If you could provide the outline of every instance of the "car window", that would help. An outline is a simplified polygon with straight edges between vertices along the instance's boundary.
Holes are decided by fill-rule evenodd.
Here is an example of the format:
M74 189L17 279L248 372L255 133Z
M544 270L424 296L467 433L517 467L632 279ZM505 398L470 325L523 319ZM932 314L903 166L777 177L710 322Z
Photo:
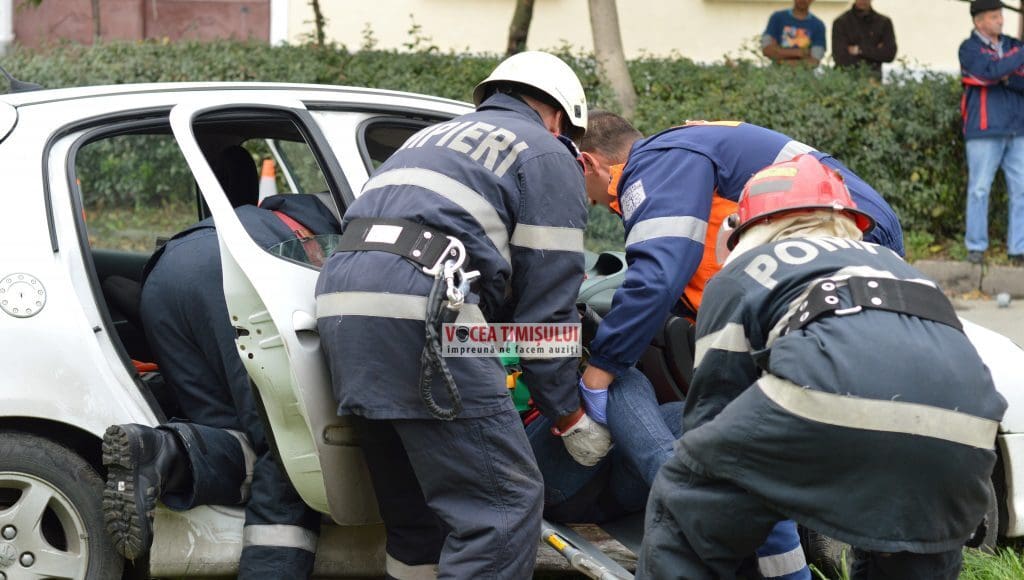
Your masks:
M368 124L364 129L362 140L362 146L364 158L368 163L367 169L371 172L378 167L396 151L414 134L425 126L425 124L414 124L407 122L381 121Z
M329 191L328 184L312 150L305 141L295 141L276 139L268 139L261 143L250 142L246 146L254 149L267 148L269 154L276 158L278 165L277 178L279 190L297 193L313 193Z
M103 138L84 145L75 157L75 169L91 248L97 249L146 252L153 250L158 240L164 240L196 221L198 216L195 187L191 174L172 136L168 134L150 135L120 135Z

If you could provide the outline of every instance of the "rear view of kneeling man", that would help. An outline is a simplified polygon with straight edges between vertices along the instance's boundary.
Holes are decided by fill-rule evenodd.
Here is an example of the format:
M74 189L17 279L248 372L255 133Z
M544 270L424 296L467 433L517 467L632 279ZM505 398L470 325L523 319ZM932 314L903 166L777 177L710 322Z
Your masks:
M807 154L759 171L745 186L726 246L732 251L722 271L708 283L697 325L696 370L684 408L684 435L655 480L647 508L645 536L637 578L734 578L741 560L753 551L779 519L790 519L858 548L853 578L956 578L961 567L961 548L986 516L997 426L1007 408L943 292L889 249L860 241L874 221L854 205L841 177Z

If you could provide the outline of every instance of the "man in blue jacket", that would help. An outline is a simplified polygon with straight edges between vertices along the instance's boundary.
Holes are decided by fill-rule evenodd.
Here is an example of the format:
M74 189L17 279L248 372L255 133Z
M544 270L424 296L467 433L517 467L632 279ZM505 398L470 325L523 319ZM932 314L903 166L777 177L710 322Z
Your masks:
M543 483L507 387L505 371L497 357L438 357L436 334L441 321L475 323L579 323L575 302L584 273L583 236L588 212L581 168L565 142L586 131L587 107L582 85L569 65L549 53L524 52L503 61L474 91L477 111L424 129L412 137L376 171L345 215L341 250L329 257L316 288L318 325L341 415L354 415L387 533L387 572L391 577L526 578L532 575L540 531ZM576 385L576 357L522 359L523 378L542 413L552 420L567 451L580 463L595 463L611 446L607 431L582 412ZM434 269L450 251L465 258L466 275L452 286ZM456 294L465 295L462 307L453 310Z
M1006 180L1009 196L1009 219L1007 249L1011 263L1024 266L1024 47L1019 40L1001 34L1003 24L1002 3L998 0L973 0L970 9L975 27L970 37L960 45L959 56L962 72L963 93L961 104L968 170L965 247L968 251L968 262L981 264L989 244L988 229L988 202L992 182L997 170L1002 167Z
M735 211L736 202L748 177L765 166L806 152L843 174L857 202L880 223L868 239L903 254L900 222L882 196L837 160L783 134L751 124L730 121L694 122L666 130L647 139L621 117L604 111L594 111L581 149L588 194L593 203L607 206L624 219L628 268L624 282L616 293L611 308L590 345L591 356L580 387L589 412L602 417L608 400L629 368L634 365L671 312L694 320L700 307L704 286L720 268L716 253L718 231L724 219ZM762 551L762 568L781 578L809 577L799 546L795 525L788 521L773 537L768 551ZM653 427L665 436L665 426L655 423Z

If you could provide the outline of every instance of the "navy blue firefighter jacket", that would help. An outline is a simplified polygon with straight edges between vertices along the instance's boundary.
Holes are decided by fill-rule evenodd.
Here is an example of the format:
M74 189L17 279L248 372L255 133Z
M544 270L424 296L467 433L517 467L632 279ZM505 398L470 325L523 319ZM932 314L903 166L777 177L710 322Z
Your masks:
M859 276L868 287L872 281L898 279L912 285L935 285L891 251L873 244L829 237L787 239L756 247L735 258L709 283L697 326L696 368L683 412L684 434L676 448L678 459L699 473L732 481L804 526L870 551L931 553L959 549L986 514L997 429L1006 407L977 351L962 330L935 320L874 308L854 311L848 280ZM782 332L790 320L799 319L812 283L828 279L839 288L830 290L845 315L822 315L798 329ZM883 309L897 292L880 291L869 300Z
M565 146L546 130L539 115L522 101L504 94L495 94L473 112L419 131L378 168L344 216L343 226L357 218L405 219L437 229L462 240L469 257L468 267L481 273L457 322L579 323L575 302L584 273L583 234L588 215L581 168ZM318 324L341 414L357 414L371 419L432 418L419 396L420 355L424 345L424 301L434 280L405 258L377 250L333 254L324 266L317 286ZM505 372L497 358L446 357L446 361L459 388L464 408L459 417L474 418L514 409L505 384ZM578 409L575 357L522 360L524 378L540 411L554 418ZM444 387L435 378L432 393L441 406L451 406Z
M175 235L151 257L144 270L140 310L147 338L153 346L161 372L189 413L188 419L207 426L244 431L255 444L263 439L262 422L254 406L245 402L251 400L251 383L235 347L235 335L224 297L219 244L213 220L208 218ZM265 248L297 237L272 210L281 211L316 234L338 233L341 226L330 212L314 195L279 195L265 199L260 208L247 204L235 210L243 226L258 245Z

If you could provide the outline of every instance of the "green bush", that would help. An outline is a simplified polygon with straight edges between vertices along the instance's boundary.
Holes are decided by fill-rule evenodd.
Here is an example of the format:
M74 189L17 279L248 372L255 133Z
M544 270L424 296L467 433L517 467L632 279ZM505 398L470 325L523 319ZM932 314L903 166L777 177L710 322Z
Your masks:
M736 119L769 126L835 155L880 191L901 216L905 230L936 242L917 245L935 250L961 237L966 176L959 118L959 80L946 74L926 73L881 84L861 75L827 69L813 71L733 60L717 65L698 65L685 58L642 58L629 63L639 100L635 123L647 135L689 119ZM4 66L19 78L36 82L50 88L115 83L173 81L272 81L352 85L413 91L468 101L473 87L500 60L496 55L444 54L419 39L409 46L419 52L367 50L352 53L343 47L287 46L274 47L252 42L175 43L108 43L93 47L60 45L41 51L15 50L5 56ZM557 50L579 73L594 107L609 107L611 93L600 81L593 58L564 48ZM621 229L606 212L592 212L597 247L621 244ZM1004 239L1007 214L1005 186L998 180L992 202L992 240Z

